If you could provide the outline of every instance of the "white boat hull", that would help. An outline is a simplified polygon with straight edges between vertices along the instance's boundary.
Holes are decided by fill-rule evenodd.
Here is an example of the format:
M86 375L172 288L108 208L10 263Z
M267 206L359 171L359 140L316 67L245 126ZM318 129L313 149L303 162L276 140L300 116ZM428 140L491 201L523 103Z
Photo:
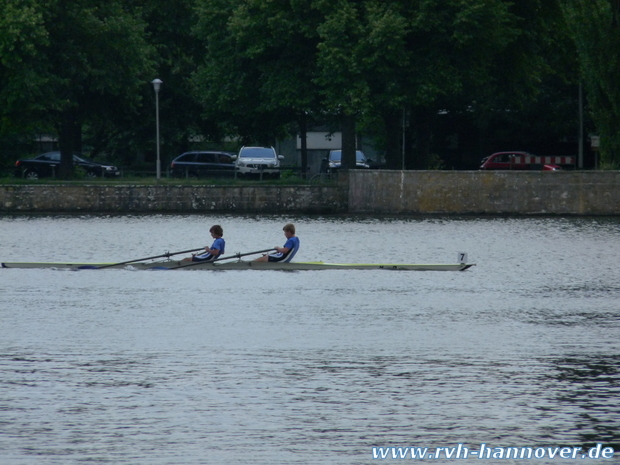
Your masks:
M113 269L166 270L206 270L320 270L391 270L395 271L404 270L427 271L464 271L475 264L347 264L330 263L318 262L295 262L289 263L240 261L191 263L191 266L186 266L179 261L167 260L163 261L144 263L144 262L116 265L112 263L56 263L34 262L2 262L2 268L36 268L59 269Z

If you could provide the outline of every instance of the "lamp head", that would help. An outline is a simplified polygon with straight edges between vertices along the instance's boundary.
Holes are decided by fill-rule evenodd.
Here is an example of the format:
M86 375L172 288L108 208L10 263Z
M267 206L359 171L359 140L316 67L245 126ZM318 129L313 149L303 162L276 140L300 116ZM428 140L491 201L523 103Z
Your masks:
M159 79L155 79L150 83L152 83L155 91L157 94L159 91L162 83L164 82Z

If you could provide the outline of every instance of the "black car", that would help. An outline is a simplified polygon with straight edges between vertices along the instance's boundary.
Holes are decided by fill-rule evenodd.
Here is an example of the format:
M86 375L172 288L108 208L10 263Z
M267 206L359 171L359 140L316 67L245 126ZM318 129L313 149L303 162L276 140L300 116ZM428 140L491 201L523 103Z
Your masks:
M234 160L236 159L236 155L227 152L205 151L197 151L193 152L187 152L175 158L171 163L171 171L173 176L178 177L233 177L235 170Z
M320 170L323 173L330 173L334 172L339 169L341 165L342 150L331 150L329 153L328 158L323 159ZM362 151L356 149L356 169L368 169L370 160L366 158Z
M21 159L15 162L15 176L35 180L44 177L56 177L60 164L60 160L61 156L59 151L54 151L45 153L31 159ZM115 177L121 175L117 167L110 165L106 165L86 159L80 153L74 153L73 158L74 165L83 168L86 176L92 178L105 176L106 177Z

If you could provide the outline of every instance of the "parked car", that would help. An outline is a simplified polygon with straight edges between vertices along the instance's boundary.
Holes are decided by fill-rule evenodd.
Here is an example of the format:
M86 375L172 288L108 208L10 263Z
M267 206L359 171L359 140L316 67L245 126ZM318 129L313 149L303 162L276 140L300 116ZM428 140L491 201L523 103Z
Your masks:
M55 177L58 172L60 161L60 151L52 151L40 155L31 159L21 159L16 161L15 166L15 176L35 180L44 177ZM102 164L88 159L77 152L73 154L73 161L74 165L83 168L87 177L93 178L98 177L115 177L120 175L120 172L116 166Z
M207 151L196 151L184 153L174 159L171 163L171 171L173 176L178 177L233 177L235 168L234 162L236 155L227 152Z
M326 173L330 173L335 171L341 167L342 150L330 150L328 157L322 160L321 168L321 172ZM362 151L356 150L356 169L370 169L369 160L365 156Z
M562 169L559 165L552 163L545 163L545 158L549 158L553 160L561 157L539 157L527 152L497 152L482 160L480 170L533 170L554 171Z
M280 178L280 161L284 159L283 155L278 155L273 147L244 147L240 149L236 162L237 171L239 176L261 175L266 175L276 178Z

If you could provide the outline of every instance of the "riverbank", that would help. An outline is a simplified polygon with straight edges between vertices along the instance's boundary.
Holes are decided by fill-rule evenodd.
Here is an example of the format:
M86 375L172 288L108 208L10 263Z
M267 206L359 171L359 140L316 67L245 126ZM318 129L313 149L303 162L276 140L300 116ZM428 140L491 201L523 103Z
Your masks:
M87 185L9 185L0 187L0 212L49 212L132 213L233 212L278 213L295 212L318 213L337 213L346 211L348 199L346 187L332 186L299 186L258 185L242 186L158 185L98 185L94 183Z
M356 171L350 179L349 211L357 213L428 214L502 214L531 215L620 215L620 171L391 171Z
M298 213L403 214L499 214L544 215L620 215L620 171L513 172L505 171L415 171L355 170L342 177L338 183L326 185L157 185L125 184L113 185L93 183L87 184L10 184L0 186L0 212L7 213L82 213L150 213L183 212Z

